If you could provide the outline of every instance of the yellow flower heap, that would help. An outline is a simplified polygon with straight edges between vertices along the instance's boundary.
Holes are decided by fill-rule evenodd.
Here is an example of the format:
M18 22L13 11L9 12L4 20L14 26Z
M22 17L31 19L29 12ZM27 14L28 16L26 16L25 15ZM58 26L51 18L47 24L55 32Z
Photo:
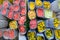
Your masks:
M53 30L49 29L45 31L45 34L48 39L50 39L51 38L53 34L52 35L52 31Z
M27 33L28 39L29 40L36 40L35 36L35 32L29 32Z
M11 21L9 24L10 29L17 29L17 21L13 20L15 21Z
M54 22L54 27L57 28L58 28L58 27L60 23L59 19L57 18L55 18L53 24Z
M54 31L56 39L59 39L60 40L60 29L58 29Z
M44 1L43 4L44 4L44 8L49 9L50 9L50 2L48 1Z
M35 3L34 2L30 2L29 4L30 10L34 10L35 6Z
M46 29L44 21L42 21L38 23L38 32L42 32Z
M38 0L35 0L36 7L37 6L42 6L43 4L42 5L42 1Z

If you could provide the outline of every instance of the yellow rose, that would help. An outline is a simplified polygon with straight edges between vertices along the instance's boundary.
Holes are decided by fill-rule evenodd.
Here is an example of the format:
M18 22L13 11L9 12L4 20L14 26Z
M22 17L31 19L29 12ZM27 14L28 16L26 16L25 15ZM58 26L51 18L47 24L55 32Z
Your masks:
M17 29L17 21L12 21L9 23L9 27L12 29Z
M45 39L41 36L37 36L37 40L43 40Z
M29 4L30 10L34 10L35 6L35 3L34 2L30 2Z
M54 22L54 26L56 29L59 25L59 21L58 18L55 18L53 24Z
M35 36L35 32L28 32L27 36L29 37L27 38L34 38Z
M60 39L60 29L54 31L55 35L56 38L59 39Z
M49 9L50 9L50 2L46 1L42 2L44 3L44 8Z
M42 1L38 0L35 0L36 7L37 6L42 6Z
M36 40L36 38L30 38L27 40Z
M35 11L30 11L32 10L28 11L28 15L29 19L35 19L36 17L36 15Z
M42 21L38 23L38 32L43 32L45 29L46 28L44 22Z
M51 38L53 34L52 35L52 30L46 30L45 33L46 31L46 36L47 38Z

